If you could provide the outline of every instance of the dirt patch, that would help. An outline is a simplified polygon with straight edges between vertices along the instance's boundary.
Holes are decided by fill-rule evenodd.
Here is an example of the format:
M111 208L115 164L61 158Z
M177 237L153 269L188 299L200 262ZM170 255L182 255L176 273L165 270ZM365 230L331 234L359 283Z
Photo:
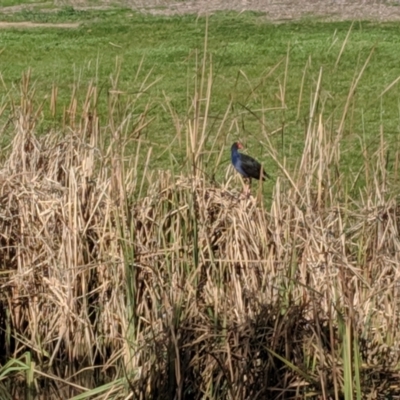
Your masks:
M400 21L400 0L310 0L230 0L116 0L112 2L108 0L98 1L94 7L88 0L53 0L54 8L41 9L41 5L49 3L33 3L9 7L0 7L0 13L14 13L22 10L31 9L40 10L44 12L53 12L69 6L78 10L83 9L106 9L116 6L127 7L140 12L168 16L183 14L193 14L202 15L220 11L230 10L239 12L248 11L254 11L264 13L267 20L276 21L285 21L298 20L305 17L316 17L326 21L349 20L394 21Z
M49 28L66 28L70 29L79 27L79 23L44 23L22 22L1 22L0 20L0 29L15 28L24 28L22 29L31 28L40 28L44 27Z
M223 0L200 0L172 1L148 0L144 1L130 0L126 0L124 4L142 12L146 12L158 15L170 15L190 13L199 14L211 13L216 11L231 10L240 12L247 11L255 11L265 13L267 19L275 21L286 20L296 20L308 16L318 17L327 20L356 20L395 21L400 20L400 0L390 2L386 1L362 0L348 1L338 0L334 1L318 0L267 1L259 0L233 0L229 1Z

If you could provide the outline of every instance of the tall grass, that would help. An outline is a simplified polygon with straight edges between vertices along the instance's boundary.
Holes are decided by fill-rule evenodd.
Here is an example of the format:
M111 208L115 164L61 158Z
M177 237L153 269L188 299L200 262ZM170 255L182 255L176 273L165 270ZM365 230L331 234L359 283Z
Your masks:
M15 394L19 387L41 394L46 384L53 398L221 399L372 398L399 394L399 222L396 186L398 170L388 171L387 146L383 130L376 151L364 146L365 165L356 176L342 174L341 156L342 128L350 108L347 101L339 127L325 122L325 115L318 112L322 71L315 81L302 157L292 171L271 145L266 132L263 147L276 164L276 179L268 196L261 186L252 188L254 196L242 197L240 180L223 160L229 156L229 107L211 137L210 107L212 96L212 60L203 55L199 60L188 121L181 121L167 100L177 131L175 140L167 150L173 164L173 146L186 147L186 160L181 170L152 171L152 153L141 133L149 124L146 111L136 112L136 97L124 104L118 90L118 73L111 82L107 125L100 126L96 108L99 89L91 84L81 105L73 93L69 109L65 110L64 125L39 138L36 133L43 105L37 105L29 74L22 77L19 104L11 100L2 110L9 110L14 128L14 140L1 169L0 188L1 351L0 392ZM352 188L362 176L365 185L356 197ZM356 88L361 69L349 91L349 100ZM57 104L57 90L53 87L50 104ZM221 139L227 142L224 148L217 147ZM283 107L286 87L282 85ZM216 170L224 171L217 180Z

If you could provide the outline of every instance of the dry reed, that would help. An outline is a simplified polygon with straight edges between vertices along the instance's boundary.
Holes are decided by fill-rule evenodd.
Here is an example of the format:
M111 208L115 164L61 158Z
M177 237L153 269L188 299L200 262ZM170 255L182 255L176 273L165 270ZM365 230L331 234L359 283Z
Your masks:
M313 104L299 169L289 172L271 148L266 148L280 169L268 211L261 198L243 198L233 187L231 178L219 184L210 182L203 170L211 85L200 85L186 139L188 172L175 175L168 171L149 171L150 151L141 182L137 170L141 143L140 132L146 125L146 110L133 121L108 121L112 139L107 146L92 102L97 90L91 85L80 117L73 100L65 121L70 130L37 137L35 124L42 111L34 108L27 76L23 83L20 108L13 110L15 131L11 150L0 174L0 257L1 287L0 310L2 353L15 358L27 350L36 361L33 379L38 391L40 379L52 377L76 393L121 377L126 378L95 398L180 399L240 399L361 398L376 399L400 394L398 366L400 334L399 326L400 272L399 209L391 188L385 161L386 145L383 136L376 153L366 155L370 177L357 199L351 198L340 170L340 140L325 129L322 116L314 115L320 79ZM134 132L136 150L133 161L125 159L123 149L128 143L122 132ZM86 370L102 370L85 388L77 377ZM202 81L207 73L204 64Z

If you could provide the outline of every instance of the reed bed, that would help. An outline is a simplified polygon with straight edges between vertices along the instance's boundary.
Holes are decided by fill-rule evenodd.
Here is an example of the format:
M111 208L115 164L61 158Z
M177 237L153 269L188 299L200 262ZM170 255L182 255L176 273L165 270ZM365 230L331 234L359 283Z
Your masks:
M142 399L379 399L400 397L399 355L400 329L399 208L396 195L397 172L388 171L387 146L382 132L379 146L372 152L365 148L365 166L356 177L342 175L340 161L341 128L333 134L324 124L323 115L316 113L320 81L315 89L302 157L295 170L289 171L265 136L264 147L276 164L276 179L269 202L261 187L253 188L254 196L244 197L230 167L219 164L228 147L218 151L216 164L224 169L224 178L217 180L207 174L207 143L216 151L217 138L210 141L208 116L212 87L205 66L193 102L193 117L187 121L183 143L187 150L185 167L178 171L151 171L151 149L143 156L142 130L148 126L145 106L140 113L132 102L118 121L114 118L120 108L118 91L110 91L108 124L101 126L96 110L97 87L90 85L81 110L73 97L61 128L40 136L36 134L42 111L35 103L28 76L22 80L20 104L9 104L14 139L0 172L0 341L1 345L0 390L3 398L12 398L17 388L25 388L31 397L42 395L44 383L51 386L51 398ZM351 190L362 174L366 184L356 197ZM217 130L217 137L223 137L228 116ZM56 104L56 92L53 88L51 104Z

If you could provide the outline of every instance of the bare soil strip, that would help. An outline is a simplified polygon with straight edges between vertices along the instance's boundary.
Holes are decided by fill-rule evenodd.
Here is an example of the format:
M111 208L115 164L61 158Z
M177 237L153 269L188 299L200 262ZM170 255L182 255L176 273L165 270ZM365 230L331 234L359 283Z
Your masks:
M395 21L400 20L400 0L280 0L187 0L183 1L171 0L117 0L118 4L141 12L159 15L200 14L200 15L212 13L218 11L226 11L231 10L240 12L248 11L264 12L267 20L279 22L298 20L304 17L317 17L327 21L350 20ZM83 0L69 0L74 7L82 7L86 1ZM109 1L103 0L102 5L109 5Z
M35 23L26 21L24 22L1 22L0 20L0 29L19 28L25 29L28 28L40 28L44 27L51 28L66 28L71 29L79 27L79 23Z
M255 11L264 13L267 20L278 22L290 21L312 16L327 21L352 20L391 21L400 21L400 0L275 0L187 0L183 1L173 0L116 0L112 3L108 0L99 0L95 7L86 0L54 0L54 7L47 12L52 12L62 9L62 7L71 6L78 10L83 9L107 9L111 6L121 6L130 8L136 11L158 15L200 14L201 15L208 14L218 11L225 11L232 10L240 12L247 11ZM0 7L0 13L14 13L26 9L39 9L47 3L39 2L7 7ZM33 25L29 27L41 26L41 24ZM69 27L67 23L61 27Z
M191 13L196 14L212 13L218 11L223 11L232 10L240 12L247 11L254 11L261 12L266 14L266 19L273 21L285 21L298 20L304 17L317 17L327 21L350 20L395 21L400 20L400 4L398 0L390 3L385 1L367 0L355 0L351 1L335 0L302 0L275 1L269 0L265 1L257 0L233 0L229 1L223 0L191 0L183 2L177 2L167 1L161 6L160 1L154 0L139 1L135 0L127 0L125 4L135 9L144 12L160 15L170 15Z

